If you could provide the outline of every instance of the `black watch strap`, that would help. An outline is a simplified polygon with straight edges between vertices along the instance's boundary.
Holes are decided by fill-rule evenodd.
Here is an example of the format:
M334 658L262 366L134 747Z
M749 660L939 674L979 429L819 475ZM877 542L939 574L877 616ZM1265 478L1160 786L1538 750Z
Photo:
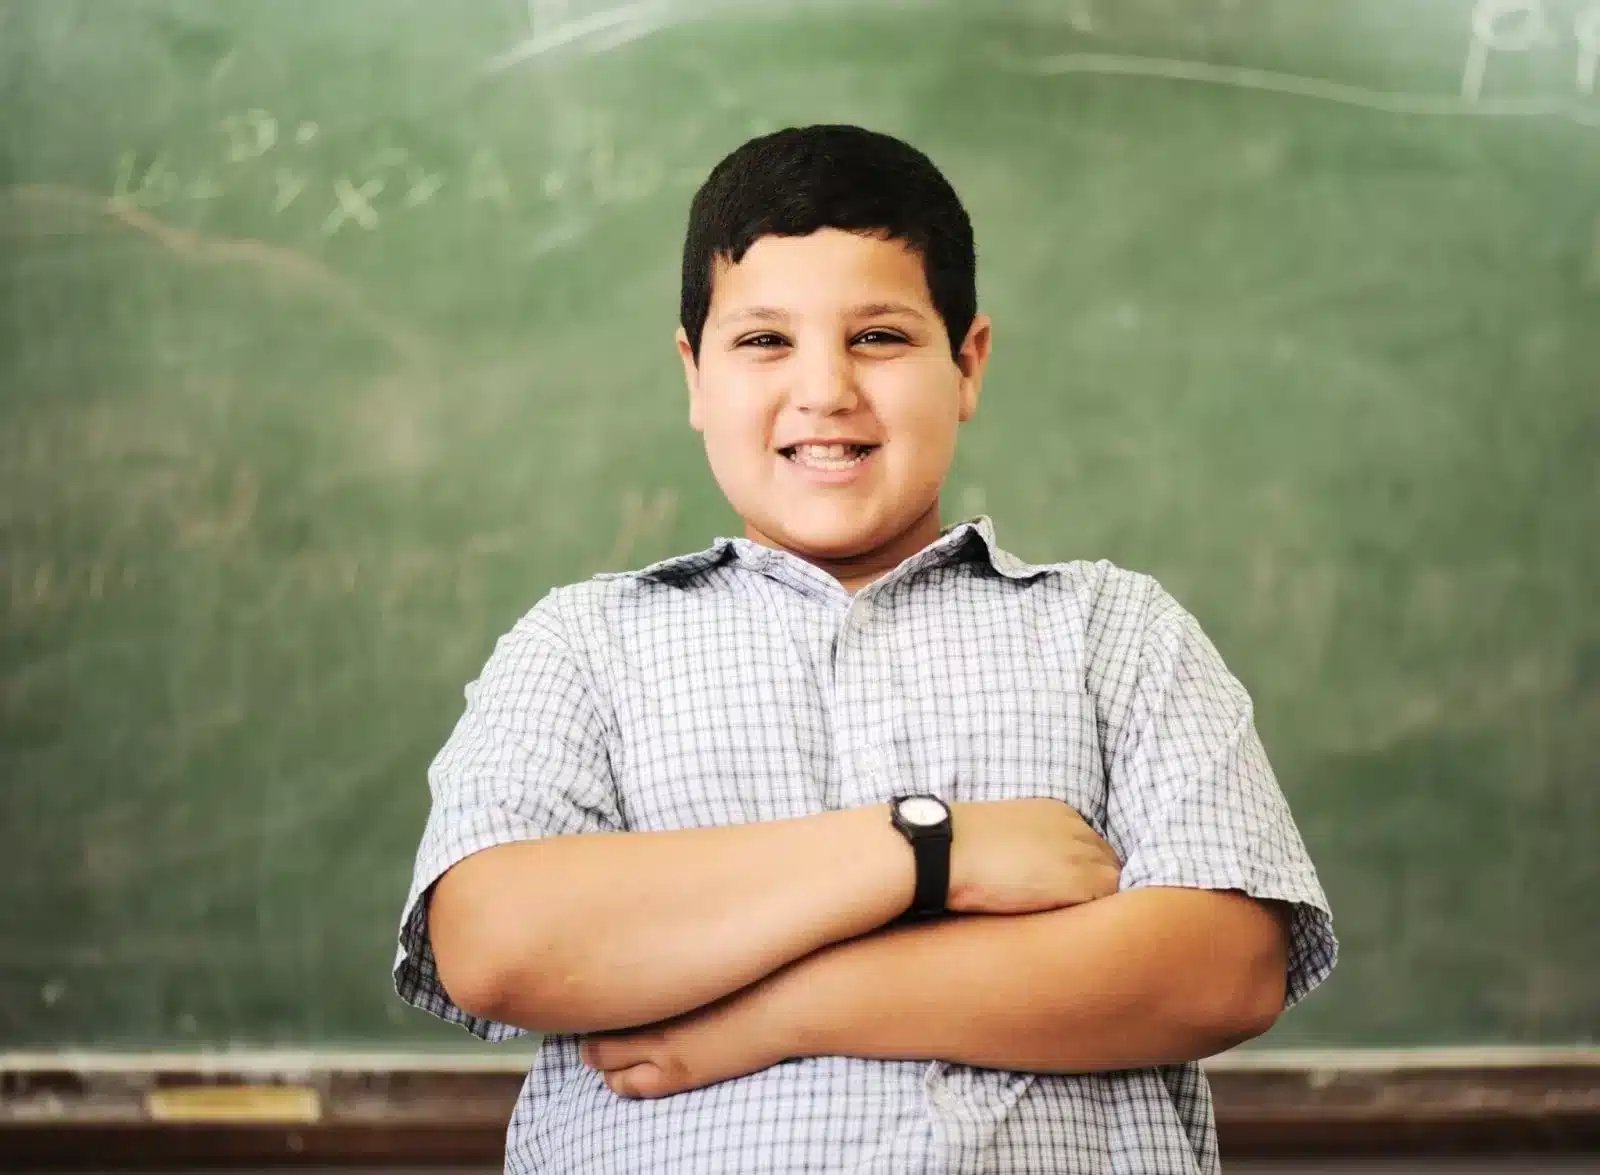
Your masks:
M913 917L929 917L944 914L947 908L950 869L951 837L947 834L919 837L912 842L917 864L917 880L912 906L909 912Z
M916 877L913 899L906 916L918 918L940 915L947 911L953 831L947 804L945 820L934 826L912 824L899 818L899 801L910 797L894 797L895 825L907 839L914 853Z

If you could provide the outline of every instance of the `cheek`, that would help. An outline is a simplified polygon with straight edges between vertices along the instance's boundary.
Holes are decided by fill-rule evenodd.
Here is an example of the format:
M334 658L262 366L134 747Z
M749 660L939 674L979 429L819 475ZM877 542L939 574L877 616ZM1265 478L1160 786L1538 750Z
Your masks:
M875 400L880 418L889 434L905 440L917 463L938 460L953 448L959 422L959 386L940 372L906 370L900 377L878 389Z
M709 442L729 452L743 451L755 455L766 448L767 416L758 405L739 403L731 406L720 407L706 423L706 435Z
M730 463L754 460L764 456L770 438L773 413L773 398L767 394L759 377L749 372L718 373L717 379L703 382L699 403L700 421L708 451L715 462Z

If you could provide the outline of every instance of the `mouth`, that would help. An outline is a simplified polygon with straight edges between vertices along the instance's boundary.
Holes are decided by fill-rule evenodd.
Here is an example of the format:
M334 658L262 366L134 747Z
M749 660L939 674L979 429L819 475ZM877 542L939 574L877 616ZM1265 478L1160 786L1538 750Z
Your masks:
M791 463L804 468L824 472L841 472L849 470L860 464L881 446L873 444L839 443L829 444L806 443L778 449L778 453Z

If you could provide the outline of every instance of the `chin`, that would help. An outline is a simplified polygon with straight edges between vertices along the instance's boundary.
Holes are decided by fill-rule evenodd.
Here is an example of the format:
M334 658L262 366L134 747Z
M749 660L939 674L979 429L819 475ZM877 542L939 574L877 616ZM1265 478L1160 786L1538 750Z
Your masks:
M834 562L843 562L869 553L879 545L870 534L862 533L815 535L804 532L787 532L780 538L784 546L792 552L812 558Z
M768 527L759 528L774 541L796 553L814 558L835 561L847 560L872 552L886 541L880 527L867 520L851 520L839 518L774 518Z

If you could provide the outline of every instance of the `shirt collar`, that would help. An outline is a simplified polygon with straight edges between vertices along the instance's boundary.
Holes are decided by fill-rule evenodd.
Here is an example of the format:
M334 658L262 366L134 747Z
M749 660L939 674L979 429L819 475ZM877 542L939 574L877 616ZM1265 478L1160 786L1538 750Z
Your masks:
M836 581L800 558L741 537L717 537L708 549L662 560L635 571L604 574L596 578L633 578L663 581L682 580L700 572L731 562L799 587L812 586L819 576L836 585ZM1008 579L1022 580L1040 575L1044 568L1024 562L998 546L993 522L988 516L980 515L946 529L939 538L914 555L877 582L884 583L938 567L981 559L996 573Z

